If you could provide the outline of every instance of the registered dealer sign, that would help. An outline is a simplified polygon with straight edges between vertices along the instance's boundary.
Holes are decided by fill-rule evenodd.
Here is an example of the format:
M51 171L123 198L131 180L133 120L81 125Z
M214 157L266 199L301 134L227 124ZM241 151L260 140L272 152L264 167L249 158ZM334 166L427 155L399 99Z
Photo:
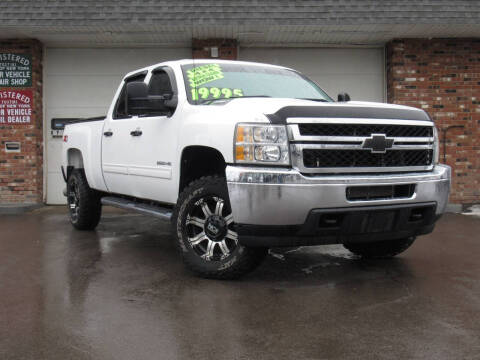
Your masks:
M32 90L0 90L0 125L27 125L31 123L32 111L32 103L33 95Z
M30 54L4 53L0 53L0 87L30 87L32 84L32 60Z

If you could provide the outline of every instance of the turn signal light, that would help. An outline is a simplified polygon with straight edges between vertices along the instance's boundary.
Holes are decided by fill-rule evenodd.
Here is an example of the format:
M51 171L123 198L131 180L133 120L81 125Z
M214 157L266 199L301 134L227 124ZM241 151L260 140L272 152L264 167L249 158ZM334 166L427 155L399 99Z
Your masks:
M236 160L239 161L252 161L254 160L254 156L253 145L236 145Z

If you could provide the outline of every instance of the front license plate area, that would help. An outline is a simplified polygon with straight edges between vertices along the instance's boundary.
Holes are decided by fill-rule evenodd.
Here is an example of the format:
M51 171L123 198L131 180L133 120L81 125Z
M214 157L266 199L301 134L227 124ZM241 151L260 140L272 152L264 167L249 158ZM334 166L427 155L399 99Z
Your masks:
M346 220L346 224L347 233L353 234L368 233L379 233L392 231L394 228L397 211L369 211L371 212L357 213L350 213Z

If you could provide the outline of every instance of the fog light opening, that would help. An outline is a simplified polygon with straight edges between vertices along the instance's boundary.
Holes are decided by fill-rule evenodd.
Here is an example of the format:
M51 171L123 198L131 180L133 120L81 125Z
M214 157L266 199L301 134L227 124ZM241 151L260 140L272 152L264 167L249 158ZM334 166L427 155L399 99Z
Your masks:
M424 220L425 216L425 208L415 208L417 209L412 209L410 214L409 221L411 222L415 222Z
M338 214L332 213L334 214L325 214L320 217L319 222L319 228L339 228L341 225L343 218L343 214Z

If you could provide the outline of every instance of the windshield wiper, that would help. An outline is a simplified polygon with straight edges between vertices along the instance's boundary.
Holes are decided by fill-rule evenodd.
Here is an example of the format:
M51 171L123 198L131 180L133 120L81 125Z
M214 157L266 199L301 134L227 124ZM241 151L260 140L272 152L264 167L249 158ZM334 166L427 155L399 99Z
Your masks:
M295 99L306 100L321 102L329 102L325 99L315 98L297 98Z
M248 96L237 96L226 98L224 98L210 99L199 102L196 104L210 104L216 101L223 100L230 100L244 98L269 98L272 96L264 95L250 95Z

